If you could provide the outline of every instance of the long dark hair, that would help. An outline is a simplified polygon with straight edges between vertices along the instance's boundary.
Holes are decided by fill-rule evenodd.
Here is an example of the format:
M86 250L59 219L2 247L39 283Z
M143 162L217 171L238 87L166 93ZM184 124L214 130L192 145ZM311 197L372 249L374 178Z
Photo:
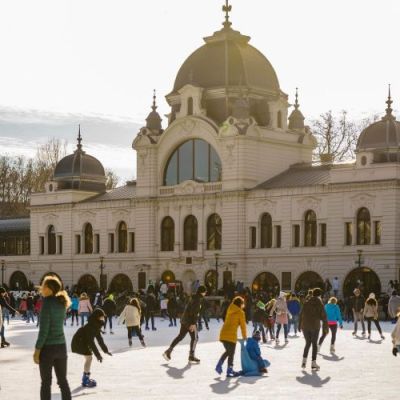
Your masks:
M129 303L131 305L137 308L139 312L140 313L141 313L141 309L140 304L137 298L132 298Z
M48 276L44 278L42 285L47 287L52 291L54 296L61 302L67 310L70 307L71 303L70 299L67 293L63 288L62 282L55 276Z

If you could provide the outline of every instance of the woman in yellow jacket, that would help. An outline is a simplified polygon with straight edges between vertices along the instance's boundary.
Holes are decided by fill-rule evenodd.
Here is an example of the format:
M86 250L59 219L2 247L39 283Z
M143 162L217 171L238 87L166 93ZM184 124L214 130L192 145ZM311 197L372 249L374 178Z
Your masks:
M226 351L222 355L216 367L217 374L222 374L222 367L227 357L228 361L227 377L236 377L240 375L240 373L234 371L233 368L234 357L237 340L237 332L239 325L241 330L242 338L247 340L246 323L245 314L243 310L245 305L242 297L235 297L227 310L225 320L220 332L219 340L221 341Z

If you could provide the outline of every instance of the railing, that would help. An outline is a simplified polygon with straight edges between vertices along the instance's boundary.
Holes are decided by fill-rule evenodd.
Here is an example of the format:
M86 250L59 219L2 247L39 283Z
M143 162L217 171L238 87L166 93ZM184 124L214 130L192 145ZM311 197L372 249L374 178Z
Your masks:
M197 188L201 188L202 190L200 192L208 193L213 192L217 192L222 190L222 183L220 182L212 182L210 183L195 183L195 187ZM176 186L162 187L159 189L159 193L161 196L165 196L179 194L184 194L185 190L179 185ZM197 191L195 190L195 192L199 192Z

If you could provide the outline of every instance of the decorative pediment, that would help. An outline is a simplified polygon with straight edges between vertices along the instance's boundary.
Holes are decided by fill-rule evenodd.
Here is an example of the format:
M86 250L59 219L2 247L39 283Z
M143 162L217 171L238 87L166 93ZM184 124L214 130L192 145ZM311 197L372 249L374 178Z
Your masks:
M311 196L308 196L297 200L297 208L298 214L302 215L302 214L308 210L313 210L317 215L321 213L322 209L322 199Z
M357 212L357 210L363 207L366 207L371 213L375 207L376 197L377 196L366 193L360 193L350 197L350 204L352 211L353 214Z

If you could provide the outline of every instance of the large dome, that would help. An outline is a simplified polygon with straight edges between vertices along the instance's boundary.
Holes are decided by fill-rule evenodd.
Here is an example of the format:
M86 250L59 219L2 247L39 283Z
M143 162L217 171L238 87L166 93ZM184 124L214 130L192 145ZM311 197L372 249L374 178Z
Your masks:
M78 140L78 145L75 152L61 159L56 166L53 176L54 181L57 181L59 189L73 189L91 191L102 192L106 190L105 184L106 180L104 168L100 161L94 157L87 154L82 150L81 138L79 133Z
M264 55L248 43L251 38L229 28L225 28L213 34L213 36L204 39L206 44L199 48L188 57L181 67L177 75L174 86L174 92L180 89L187 84L195 84L207 89L229 86L241 86L252 88L262 89L269 92L279 92L279 82L276 74L271 64Z

